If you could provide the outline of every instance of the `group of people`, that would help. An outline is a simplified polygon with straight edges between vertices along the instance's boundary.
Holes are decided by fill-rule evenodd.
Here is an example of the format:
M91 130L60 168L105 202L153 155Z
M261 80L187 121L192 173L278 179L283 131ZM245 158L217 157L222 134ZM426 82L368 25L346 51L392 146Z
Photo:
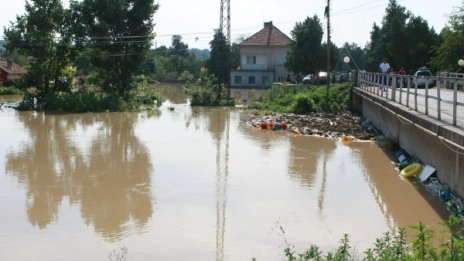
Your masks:
M382 72L382 79L383 85L387 85L387 79L388 79L387 75L390 73L396 73L390 66L390 65L387 60L387 58L383 58L383 60L381 64L379 66L379 70L381 74ZM404 68L402 66L398 72L399 75L405 75L407 74L405 69Z

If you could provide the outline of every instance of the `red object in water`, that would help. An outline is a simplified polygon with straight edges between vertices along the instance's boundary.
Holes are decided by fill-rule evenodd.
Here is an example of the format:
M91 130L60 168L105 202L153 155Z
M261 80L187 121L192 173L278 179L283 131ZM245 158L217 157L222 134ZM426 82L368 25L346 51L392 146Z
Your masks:
M287 128L287 124L285 123L281 123L281 125L280 125L282 130L286 130Z
M274 129L274 123L273 122L269 122L268 124L268 128L272 130Z
M260 128L263 129L267 129L267 123L265 122L261 122L260 124Z

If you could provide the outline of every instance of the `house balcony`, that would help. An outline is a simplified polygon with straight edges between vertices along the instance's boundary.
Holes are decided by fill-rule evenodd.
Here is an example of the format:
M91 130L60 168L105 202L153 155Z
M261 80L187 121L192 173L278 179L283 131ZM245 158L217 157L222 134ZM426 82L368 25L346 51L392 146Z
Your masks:
M263 70L268 70L268 65L266 64L242 64L242 68L240 69L245 70L253 70L257 71L255 70L261 71L261 70L265 71Z

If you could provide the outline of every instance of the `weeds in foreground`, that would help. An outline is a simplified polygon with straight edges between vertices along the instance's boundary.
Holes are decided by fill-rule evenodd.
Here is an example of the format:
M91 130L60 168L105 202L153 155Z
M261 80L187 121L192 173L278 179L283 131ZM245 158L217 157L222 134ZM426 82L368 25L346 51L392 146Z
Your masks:
M425 260L442 261L457 261L464 260L464 241L462 237L464 231L462 219L452 217L446 222L450 231L450 239L446 242L442 242L438 248L433 245L434 232L425 225L420 222L418 225L412 226L417 232L411 244L407 243L405 229L398 229L394 235L388 232L384 234L381 238L377 239L373 247L365 251L363 256L356 256L350 244L348 235L344 235L340 242L339 246L335 252L328 252L324 254L317 245L311 245L307 250L302 253L296 253L291 245L287 241L285 237L285 232L281 226L280 228L283 233L286 246L284 250L285 256L288 261L349 261L353 260L374 261L380 260L383 261L421 261Z

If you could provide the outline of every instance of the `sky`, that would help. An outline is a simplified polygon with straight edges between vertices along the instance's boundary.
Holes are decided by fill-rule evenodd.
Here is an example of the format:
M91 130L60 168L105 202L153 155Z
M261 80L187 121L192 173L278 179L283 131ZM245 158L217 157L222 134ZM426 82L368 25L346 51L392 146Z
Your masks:
M178 33L191 48L198 48L202 49L209 48L209 43L212 39L214 32L219 26L220 0L154 0L161 6L154 16L156 38L155 39L155 46L171 46L171 36ZM231 0L231 33L232 42L236 42L240 37L247 37L263 28L263 23L270 21L283 32L289 36L291 31L297 22L302 22L306 17L319 16L325 30L327 21L324 17L324 9L328 0ZM346 42L355 43L363 48L370 39L370 32L374 23L380 25L389 1L385 0L331 0L331 33L333 42L340 47ZM448 22L448 18L455 8L464 5L463 0L397 0L399 4L405 7L415 15L424 18L438 33ZM16 16L24 14L24 8L25 0L0 0L0 38L3 38L3 27L8 26L10 21L14 21ZM67 0L62 1L67 5Z

